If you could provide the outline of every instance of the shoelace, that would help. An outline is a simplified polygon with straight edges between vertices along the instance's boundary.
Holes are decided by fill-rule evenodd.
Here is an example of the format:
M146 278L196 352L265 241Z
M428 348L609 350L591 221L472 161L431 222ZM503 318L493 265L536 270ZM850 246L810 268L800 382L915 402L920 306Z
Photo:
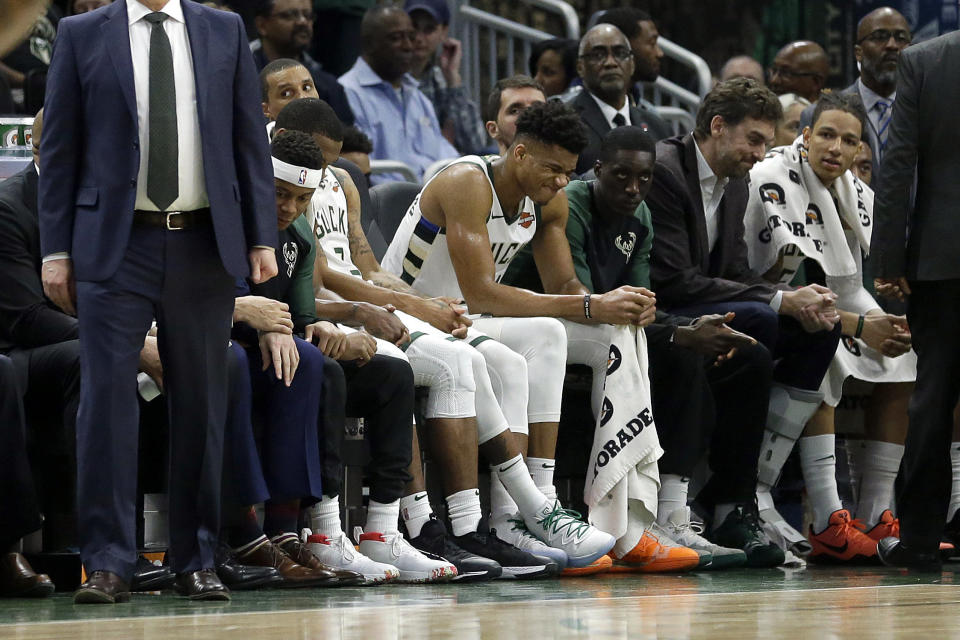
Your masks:
M562 508L558 502L553 510L537 521L548 531L552 526L552 534L558 534L561 530L565 529L566 533L561 534L562 537L575 537L582 538L591 525L581 520L581 514L575 511Z
M531 539L535 541L540 542L538 538L530 532L525 522L519 518L508 518L507 522L512 525L513 530L518 531L522 537Z
M329 539L330 544L333 545L339 546L342 560L353 561L357 552L356 552L346 535L341 531L340 537Z
M698 543L711 544L709 541L702 537L702 534L705 529L704 523L691 520L680 524L675 524L671 523L672 530L680 536L683 536L688 533L694 537ZM682 540L678 538L675 538L678 543L682 544Z

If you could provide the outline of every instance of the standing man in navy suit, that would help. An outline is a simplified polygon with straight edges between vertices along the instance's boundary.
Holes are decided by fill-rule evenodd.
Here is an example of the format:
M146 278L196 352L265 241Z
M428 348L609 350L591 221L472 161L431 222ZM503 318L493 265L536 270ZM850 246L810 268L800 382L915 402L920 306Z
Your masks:
M213 571L219 512L228 345L235 279L248 277L259 283L276 274L272 171L262 121L257 80L240 17L186 0L120 0L100 10L62 20L48 77L39 197L43 284L48 297L68 312L78 314L83 384L77 430L79 528L82 559L89 577L73 597L76 603L109 603L125 600L136 560L135 531L137 425L136 358L152 320L156 319L170 418L170 556L179 591L193 599L230 599Z

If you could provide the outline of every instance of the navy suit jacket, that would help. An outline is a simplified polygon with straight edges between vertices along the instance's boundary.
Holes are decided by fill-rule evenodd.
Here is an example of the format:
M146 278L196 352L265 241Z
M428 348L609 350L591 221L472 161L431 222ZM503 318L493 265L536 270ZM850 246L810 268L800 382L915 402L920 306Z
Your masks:
M119 0L102 9L61 20L47 81L39 190L41 254L70 252L77 280L98 281L109 279L121 264L131 233L140 158L135 90L125 1ZM248 250L255 245L276 247L277 235L272 165L263 127L259 85L242 22L238 15L213 9L188 0L181 0L193 59L205 181L219 253L226 270L236 278L249 276Z

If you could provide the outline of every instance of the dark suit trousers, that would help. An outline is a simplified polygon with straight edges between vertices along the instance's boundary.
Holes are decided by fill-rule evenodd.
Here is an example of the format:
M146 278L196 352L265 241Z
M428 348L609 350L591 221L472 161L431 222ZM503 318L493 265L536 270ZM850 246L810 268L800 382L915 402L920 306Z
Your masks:
M19 538L40 528L42 521L27 453L25 434L25 421L20 387L18 383L13 362L7 357L0 354L0 488L0 515L0 553L5 553Z
M646 328L653 407L659 437L665 452L659 463L661 473L690 476L709 447L709 465L713 475L708 486L711 503L741 503L754 501L758 459L766 417L773 366L769 351L761 345L738 350L736 356L719 367L713 367L712 361L692 351L669 343L669 330L660 324Z
M376 354L366 365L360 367L350 362L338 362L325 357L324 390L324 418L319 426L323 450L324 494L330 496L338 495L341 487L342 466L339 455L343 440L345 416L364 418L365 438L369 445L372 459L367 471L371 499L383 503L392 502L402 497L405 486L410 479L408 469L412 455L412 421L414 405L414 389L413 374L408 363L400 359Z
M236 342L232 342L228 350L228 401L224 441L222 503L233 507L248 506L265 501L270 495L265 479L255 439L252 421L252 393L249 365L246 350Z
M178 573L213 567L218 528L227 386L227 360L235 282L222 265L211 228L171 231L134 225L121 266L110 279L99 282L77 281L82 378L81 401L77 423L78 517L82 559L87 571L108 570L130 580L136 561L135 526L138 413L136 382L139 352L152 319L156 317L170 427L169 519L171 568Z
M248 349L249 375L252 385L254 410L262 420L263 428L259 446L264 476L272 499L280 501L300 499L303 508L317 502L322 495L322 474L317 426L321 411L324 356L315 346L295 337L300 359L298 367L289 388L277 378L272 364L266 371L262 371L262 359L259 347Z
M901 539L909 549L922 553L936 553L945 520L951 493L951 466L949 453L953 424L953 411L960 395L960 336L955 329L955 319L960 311L960 280L912 281L907 313L918 361L916 386L909 405L909 425L898 480L896 500L901 526Z
M769 350L775 362L773 381L782 385L812 391L818 390L823 378L833 359L840 339L840 327L839 323L830 331L807 333L796 319L778 314L767 303L751 302L721 302L670 309L671 313L695 318L707 314L723 314L731 310L736 316L729 326L754 338Z

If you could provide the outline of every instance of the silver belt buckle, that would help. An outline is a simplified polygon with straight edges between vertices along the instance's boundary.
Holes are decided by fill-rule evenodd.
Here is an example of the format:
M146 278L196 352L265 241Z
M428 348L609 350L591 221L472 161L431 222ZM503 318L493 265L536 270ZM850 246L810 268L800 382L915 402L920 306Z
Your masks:
M171 231L180 230L184 228L181 221L181 226L171 226L171 216L176 215L182 215L183 212L179 211L175 211L171 212L166 212L166 229Z

